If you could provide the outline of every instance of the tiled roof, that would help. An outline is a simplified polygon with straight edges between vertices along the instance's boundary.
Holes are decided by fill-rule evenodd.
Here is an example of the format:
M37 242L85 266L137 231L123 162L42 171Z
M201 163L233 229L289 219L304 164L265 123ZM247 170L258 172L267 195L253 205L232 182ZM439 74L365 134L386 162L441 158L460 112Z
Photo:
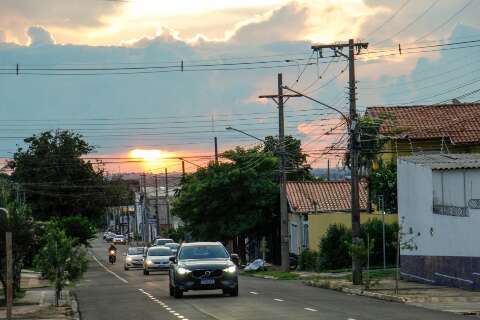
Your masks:
M402 161L413 163L417 165L429 167L436 170L466 169L476 169L480 168L480 154L437 154L433 155L421 155L405 157L400 157L399 160Z
M444 138L449 139L452 144L480 144L480 103L458 104L419 106L377 107L371 107L367 108L367 115L375 118L379 118L383 120L380 130L380 134L391 135L395 135L400 138L411 139L440 139Z
M291 211L297 213L330 212L351 211L351 181L315 181L313 182L287 182L287 198ZM361 182L359 191L360 195L360 206L361 210L366 210L368 206L367 182Z

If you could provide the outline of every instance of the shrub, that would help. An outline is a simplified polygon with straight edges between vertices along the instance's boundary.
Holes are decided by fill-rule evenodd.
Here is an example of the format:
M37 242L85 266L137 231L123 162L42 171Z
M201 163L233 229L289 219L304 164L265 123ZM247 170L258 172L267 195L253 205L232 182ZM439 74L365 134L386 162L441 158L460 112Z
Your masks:
M351 266L351 259L349 253L349 245L351 242L351 231L341 224L330 225L325 235L320 242L320 251L318 257L318 270L326 270L344 268Z
M299 270L306 271L314 271L318 269L317 263L318 261L318 253L308 249L306 250L305 250L300 254L298 267L299 265Z

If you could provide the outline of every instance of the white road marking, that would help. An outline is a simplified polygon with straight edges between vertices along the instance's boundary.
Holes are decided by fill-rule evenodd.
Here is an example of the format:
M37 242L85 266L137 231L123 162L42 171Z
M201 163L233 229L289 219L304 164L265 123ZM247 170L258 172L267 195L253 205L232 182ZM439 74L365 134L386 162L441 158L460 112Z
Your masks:
M355 320L357 319L351 318L346 319L349 320Z
M125 283L128 283L128 281L115 273L115 272L112 271L100 262L96 257L92 255L92 258L103 268L108 272L113 275L121 281Z
M176 313L172 313L176 316L179 316L181 314L174 312Z
M283 302L285 300L276 298L274 299L272 299L279 302Z
M311 308L303 308L308 311L316 312L318 310ZM351 320L353 319L348 319Z
M257 292L252 292L254 291L248 293L255 295L259 295L258 294Z
M139 291L143 293L147 296L153 301L159 304L163 307L173 315L180 319L186 320L190 320L187 318L186 318L179 313L174 310L166 305L163 301L159 300L156 298L151 294L147 292L142 289L138 289Z

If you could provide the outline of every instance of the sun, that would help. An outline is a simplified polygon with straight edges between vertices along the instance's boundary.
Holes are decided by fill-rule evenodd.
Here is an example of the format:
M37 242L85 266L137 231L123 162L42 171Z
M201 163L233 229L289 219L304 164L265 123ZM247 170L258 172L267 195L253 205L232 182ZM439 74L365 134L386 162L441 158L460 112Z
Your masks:
M168 166L170 162L175 161L175 154L171 152L166 151L157 149L135 149L130 151L129 155L132 160L140 160L145 170L153 171L162 169L167 166Z

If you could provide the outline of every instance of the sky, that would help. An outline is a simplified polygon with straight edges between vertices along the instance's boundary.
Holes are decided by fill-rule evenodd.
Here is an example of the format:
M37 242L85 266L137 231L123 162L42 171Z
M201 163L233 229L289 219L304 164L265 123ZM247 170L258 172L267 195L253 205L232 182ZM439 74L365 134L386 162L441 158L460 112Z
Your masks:
M326 50L321 58L311 51L311 44L345 42L350 38L369 43L369 48L357 56L356 67L359 112L363 112L367 106L446 103L457 97L466 102L480 100L480 94L474 92L478 87L479 51L480 21L476 15L480 9L480 0L307 0L238 0L136 0L118 1L96 0L1 0L0 5L0 106L1 115L0 158L11 157L24 138L48 129L72 129L82 134L97 150L91 157L108 158L108 170L114 172L180 170L179 156L188 159L187 170L191 171L212 159L214 136L218 137L219 153L237 146L254 146L258 140L224 128L231 126L260 138L278 133L277 111L274 103L257 96L275 93L278 73L282 73L286 84L343 111L348 111L346 91L348 74L345 61ZM333 143L344 144L344 130L337 115L319 105L305 99L293 98L286 104L286 133L301 139L313 167L324 167L328 158L334 166L341 166L341 154L325 154L325 148ZM124 162L127 157L147 159L146 163Z

